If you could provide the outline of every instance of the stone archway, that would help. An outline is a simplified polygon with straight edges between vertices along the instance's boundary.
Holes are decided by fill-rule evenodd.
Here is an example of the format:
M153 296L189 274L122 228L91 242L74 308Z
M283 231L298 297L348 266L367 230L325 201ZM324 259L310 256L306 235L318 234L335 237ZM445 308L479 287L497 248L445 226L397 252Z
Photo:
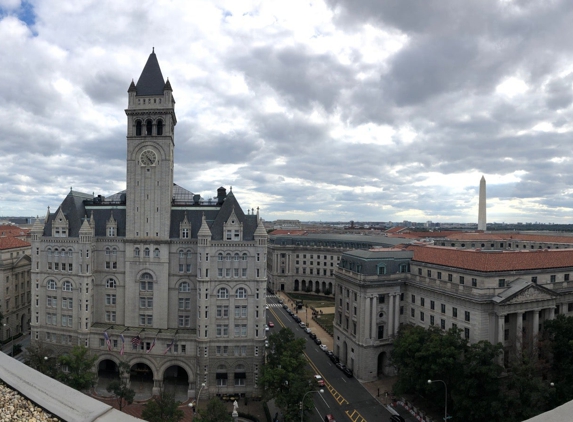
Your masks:
M189 381L189 375L186 370L186 369L181 366L175 364L170 366L164 371L163 378L163 390L174 395L176 400L183 402L188 399Z
M137 362L131 366L130 375L130 385L136 394L136 400L144 400L152 397L154 386L154 376L153 371L150 366L142 362Z
M105 358L99 362L97 371L98 379L95 388L98 394L105 397L110 395L107 391L107 386L113 381L119 378L119 369L118 365L113 359Z
M299 291L299 281L297 278L294 282L294 291Z
M301 289L301 291L306 292L307 287L306 284L306 280L302 280Z
M377 360L377 376L379 377L385 375L385 367L387 363L387 355L385 351L379 353Z

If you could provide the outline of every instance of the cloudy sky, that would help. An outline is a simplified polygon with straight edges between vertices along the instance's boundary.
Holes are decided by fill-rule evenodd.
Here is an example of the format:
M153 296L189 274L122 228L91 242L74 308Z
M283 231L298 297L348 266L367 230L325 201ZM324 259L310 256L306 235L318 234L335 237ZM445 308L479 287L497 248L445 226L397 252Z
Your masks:
M244 208L260 207L264 219L477 222L478 182L484 174L488 185L488 222L573 222L573 167L571 162L573 95L573 3L569 0L400 0L178 1L56 0L34 1L0 0L0 215L41 215L57 206L70 189L107 196L125 188L127 90L132 79L137 80L153 46L165 77L169 77L177 103L175 183L205 197L214 196L218 186L231 187Z

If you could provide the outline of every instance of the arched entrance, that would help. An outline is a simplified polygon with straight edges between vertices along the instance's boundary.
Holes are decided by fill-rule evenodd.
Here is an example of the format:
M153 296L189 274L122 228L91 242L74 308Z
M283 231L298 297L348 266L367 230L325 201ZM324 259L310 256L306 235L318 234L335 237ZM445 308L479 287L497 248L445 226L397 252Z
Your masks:
M135 391L136 395L136 399L140 400L152 397L152 395L154 384L154 377L152 369L145 363L140 362L135 364L131 367L130 374L130 384L131 388Z
M306 292L307 287L306 284L306 280L302 280L301 291Z
M384 369L386 365L387 357L387 356L386 352L382 352L378 355L377 364L377 376L379 377L385 375L384 373Z
M346 341L344 341L342 347L342 353L340 357L341 362L347 365L347 351L348 347Z
M325 293L326 291L326 282L323 281L322 284L322 293Z
M98 366L98 380L95 388L98 394L105 397L110 395L107 391L107 386L114 380L119 379L119 368L115 361L108 359L103 359Z
M294 282L294 291L299 291L299 281L297 278Z
M328 291L331 296L333 293L333 287L332 282L329 282L328 285Z
M178 365L172 365L165 370L163 377L163 385L164 391L173 395L177 401L185 402L188 399L189 377L186 370L182 367Z
M310 292L314 291L313 290L313 284L312 280L309 280L308 283L308 287L307 291Z

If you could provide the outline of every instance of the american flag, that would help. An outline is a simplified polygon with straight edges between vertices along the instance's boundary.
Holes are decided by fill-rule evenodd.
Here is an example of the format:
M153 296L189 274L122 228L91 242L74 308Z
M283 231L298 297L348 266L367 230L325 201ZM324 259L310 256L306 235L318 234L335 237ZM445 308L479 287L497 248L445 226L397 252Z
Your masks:
M122 356L124 355L125 339L123 335L121 333L120 337L122 342L121 350L120 351L120 355Z
M146 353L150 353L154 347L156 343L156 338L155 338L152 343L149 349Z
M103 334L107 345L108 346L108 350L111 351L111 342L108 334L106 333L108 332L104 332Z
M164 355L168 353L172 347L174 343L174 337L171 342L167 347L163 354L164 354Z
M132 344L137 346L141 343L141 339L139 335L135 336L137 337L132 338L131 342Z

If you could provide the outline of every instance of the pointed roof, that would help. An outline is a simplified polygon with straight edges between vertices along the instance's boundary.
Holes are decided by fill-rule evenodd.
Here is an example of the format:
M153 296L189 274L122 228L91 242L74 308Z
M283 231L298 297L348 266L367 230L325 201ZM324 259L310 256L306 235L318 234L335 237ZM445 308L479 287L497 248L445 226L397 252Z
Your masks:
M198 236L206 236L210 237L213 235L212 234L207 224L204 213L203 212L202 219L202 223L200 229L198 233Z
M150 55L146 64L136 85L137 94L138 96L159 95L163 95L165 83L156 55L155 55L154 50Z

